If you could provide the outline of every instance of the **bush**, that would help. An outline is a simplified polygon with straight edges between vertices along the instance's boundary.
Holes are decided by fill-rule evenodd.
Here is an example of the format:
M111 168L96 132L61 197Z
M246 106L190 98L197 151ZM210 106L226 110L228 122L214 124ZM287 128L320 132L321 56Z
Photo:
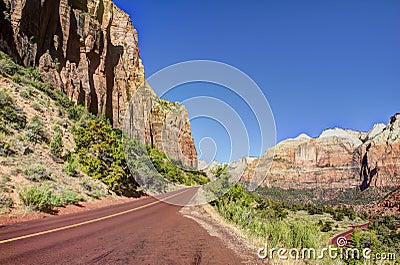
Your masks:
M10 192L8 191L14 187L12 186L14 185L10 184L11 179L10 175L6 174L7 175L3 175L0 179L0 192Z
M338 212L333 215L333 219L336 221L343 221L345 216L344 215L342 212Z
M53 207L62 207L66 205L76 205L80 202L84 201L84 198L73 191L69 190L66 190L60 193L53 194L49 188L45 186L33 186L31 187L22 189L19 193L19 197L24 204L26 206L36 211L49 212L53 212Z
M12 75L19 70L20 67L15 63L13 61L8 55L1 51L0 52L0 73L4 76L10 76Z
M19 197L25 206L26 206L32 209L32 210L46 212L52 212L53 207L54 197L51 192L49 188L45 187L41 187L33 186L28 188L24 188L18 193Z
M26 99L30 99L33 93L32 92L30 89L24 89L20 91L20 96Z
M32 181L37 182L47 180L51 180L50 175L50 174L43 166L39 164L35 164L32 168L25 169L24 173L27 179Z
M31 107L35 110L41 112L43 112L43 108L42 107L38 102L33 102L35 103L32 103Z
M64 147L62 139L62 132L60 131L58 131L53 138L50 143L50 153L59 158L62 158L63 150Z
M20 108L18 108L12 99L9 93L3 89L1 89L0 92L0 124L9 125L13 128L16 129L21 129L25 127L26 123L26 117Z
M58 207L68 205L78 205L80 201L81 202L85 201L83 197L84 196L79 195L73 191L69 190L65 190L64 192L57 194L57 205Z
M0 208L11 208L13 205L13 201L11 197L5 194L1 194L0 192Z
M77 171L77 167L75 163L70 161L69 161L64 165L63 170L68 176L73 177L77 176L78 172Z
M34 116L31 121L26 127L25 135L28 141L32 142L37 143L47 142L48 141L44 126L42 122L40 120L38 116Z
M85 112L83 107L78 105L74 105L67 108L67 112L68 118L72 119L73 120L78 120L84 115L84 111Z
M112 127L106 120L95 117L91 115L87 115L87 119L78 123L75 130L73 130L75 143L76 143L74 154L77 163L82 171L92 178L99 179L119 195L132 196L137 196L141 193L137 192L138 186L134 178L128 168L126 162L122 144L122 132Z
M323 232L327 232L332 231L332 228L333 222L329 221L326 221L321 228L322 233Z
M11 147L10 143L5 142L1 142L0 140L0 156L6 157L14 154L15 153L11 148Z

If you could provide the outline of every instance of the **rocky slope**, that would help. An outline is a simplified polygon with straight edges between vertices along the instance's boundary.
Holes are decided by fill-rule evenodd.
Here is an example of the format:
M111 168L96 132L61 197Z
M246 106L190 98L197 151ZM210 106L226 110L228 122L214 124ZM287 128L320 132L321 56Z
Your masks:
M109 118L114 127L121 128L127 104L138 87L144 83L145 75L139 52L137 31L134 27L128 14L122 11L110 0L62 0L58 1L44 0L5 0L0 2L0 50L4 51L10 55L19 63L25 66L39 66L44 81L52 84L54 88L61 90L76 102L85 106L94 114L103 114ZM153 112L149 125L153 130L147 130L147 137L141 138L145 143L158 147L162 144L159 137L161 124L166 124L165 133L170 134L177 129L175 125L187 122L187 112L184 108L173 118L176 122L172 124L165 120L165 111ZM188 123L183 129L179 142L184 150L179 152L192 159L197 157L190 131L190 126ZM170 154L176 159L182 159L177 154L178 150L171 150ZM140 111L131 115L141 115Z
M372 186L381 187L400 187L400 114L395 114L387 125L377 124L367 133L338 129L330 129L325 131L316 139L303 134L296 138L283 141L268 151L264 158L255 161L249 165L243 175L243 181L249 180L258 172L262 172L264 180L263 186L299 189L313 189L317 188L332 189L358 188L364 190ZM271 169L263 169L264 159L274 153Z

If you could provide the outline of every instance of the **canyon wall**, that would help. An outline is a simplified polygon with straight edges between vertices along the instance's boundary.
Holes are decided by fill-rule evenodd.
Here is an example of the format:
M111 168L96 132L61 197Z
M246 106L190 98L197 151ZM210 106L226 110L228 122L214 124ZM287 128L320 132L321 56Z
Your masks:
M139 86L143 84L145 80L144 68L140 56L138 44L138 35L128 14L122 11L110 0L2 0L0 4L0 50L6 52L17 62L27 67L39 66L43 80L52 84L54 88L63 91L72 100L87 107L93 114L104 115L110 119L114 127L121 128L127 104ZM196 159L197 155L190 132L190 124L180 126L181 121L187 121L187 111L183 108L174 115L168 122L165 111L154 111L148 127L147 136L140 139L145 143L157 147L161 145L160 138L156 135L161 134L160 124L168 124L163 132L174 135L178 125L182 130L182 135L178 141L187 156ZM176 160L180 158L178 151L170 148L170 152ZM132 115L141 115L140 112L132 112ZM139 109L144 106L135 106Z
M365 190L371 186L382 187L400 187L400 113L392 117L387 125L377 124L368 132L361 132L339 129L330 129L325 131L316 139L303 134L296 138L285 140L266 152L265 156L261 159L257 159L248 165L242 177L243 182L249 181L258 174L257 179L264 178L262 186L273 187L279 187L287 189L307 189L324 188L329 189L358 188ZM263 168L263 164L269 164L262 160L272 159L271 168Z
M191 135L191 130L187 111L184 106L178 103L166 101L158 98L148 84L146 83L137 90L129 103L125 121L123 125L125 131L131 132L131 137L140 139L150 145L165 153L173 159L181 161L183 165L192 168L197 168L197 155L193 139Z

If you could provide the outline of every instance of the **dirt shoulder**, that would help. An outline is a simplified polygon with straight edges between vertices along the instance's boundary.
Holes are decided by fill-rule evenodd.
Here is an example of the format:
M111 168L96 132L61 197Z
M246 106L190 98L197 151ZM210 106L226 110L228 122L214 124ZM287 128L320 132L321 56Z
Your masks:
M246 239L242 231L233 225L226 222L213 208L213 207L207 204L207 205L188 207L189 206L183 207L180 211L182 215L195 221L199 224L212 236L218 237L220 239L225 243L228 248L232 250L245 261L245 264L269 264L267 260L262 260L257 257L257 244Z

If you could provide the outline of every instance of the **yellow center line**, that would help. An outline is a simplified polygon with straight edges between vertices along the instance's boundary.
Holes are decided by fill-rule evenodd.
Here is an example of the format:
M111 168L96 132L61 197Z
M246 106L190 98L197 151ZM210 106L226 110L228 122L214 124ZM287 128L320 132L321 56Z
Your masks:
M121 212L102 217L99 218L86 221L71 225L61 227L44 231L30 234L13 238L8 239L0 241L0 244L2 244L20 240L38 236L64 230L81 226L108 219L128 213L136 211L156 204L161 202L161 200L157 200L157 201L128 210ZM183 191L173 195L166 197L164 200L177 196L189 190L190 189L187 189Z

